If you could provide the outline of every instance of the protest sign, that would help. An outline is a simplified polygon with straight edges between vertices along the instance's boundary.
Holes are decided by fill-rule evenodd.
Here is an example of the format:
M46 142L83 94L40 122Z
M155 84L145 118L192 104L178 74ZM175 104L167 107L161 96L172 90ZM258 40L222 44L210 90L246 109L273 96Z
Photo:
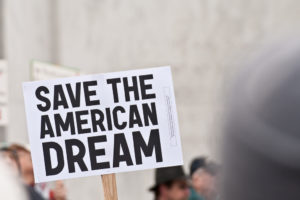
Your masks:
M183 163L174 92L173 87L170 67L161 67L156 68L82 76L22 83L23 87L28 131L30 141L35 178L35 182L43 182L71 178L139 170L179 165Z
M4 60L0 60L0 103L2 104L6 104L8 101L8 71L7 62Z
M68 67L56 65L44 62L42 62L34 60L31 65L31 79L34 80L45 80L59 78L67 77L76 76L80 75L80 70L76 68L72 67Z
M8 110L7 105L0 105L0 126L6 126L8 123Z
M5 126L7 125L9 120L8 115L8 69L6 60L0 60L0 126Z

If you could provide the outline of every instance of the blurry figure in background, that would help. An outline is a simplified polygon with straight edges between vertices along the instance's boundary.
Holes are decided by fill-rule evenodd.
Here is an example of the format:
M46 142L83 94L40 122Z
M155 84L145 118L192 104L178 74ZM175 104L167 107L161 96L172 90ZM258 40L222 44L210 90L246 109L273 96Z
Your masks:
M0 153L1 157L5 163L9 166L14 175L17 177L21 175L21 171L20 164L17 152L7 147L1 147L0 149Z
M34 178L32 162L31 157L30 151L26 148L20 145L16 144L13 144L8 148L17 153L19 161L20 168L21 170L21 176L25 184L32 186L34 186Z
M15 172L17 171L13 171L9 168L8 167L6 163L7 162L9 158L6 157L7 154L1 151L0 162L0 197L1 199L10 200L28 200L27 195L25 191L20 182L17 178ZM4 156L5 162L2 157L2 156ZM10 160L9 162L12 164Z
M150 191L154 192L155 196L155 200L187 200L189 195L189 191L187 177L184 172L182 166L174 166L176 167L171 167L159 168L155 170L155 184L154 186L150 188Z
M204 199L207 200L219 200L218 187L220 181L219 179L219 175L220 165L212 161L208 161L204 168L205 172L210 176L207 176L207 182L206 191L204 194Z
M38 183L34 185L35 190L41 194L42 194L43 197L50 200L66 200L66 189L63 181L55 181L54 184L54 189L52 184L51 186L48 182L46 183Z
M204 157L198 157L200 158L196 158L191 162L190 169L190 174L191 182L192 186L190 190L190 195L189 200L215 200L216 198L216 176L218 169L217 165L213 162L208 162L206 158Z
M20 166L19 157L16 151L7 147L2 147L0 150L1 160L2 158L5 163L8 168L9 166L10 172L6 172L9 174L11 172L13 176L11 179L15 179L15 181L18 181L20 185L19 187L22 187L23 184L23 189L26 189L27 195L28 196L30 200L43 200L42 196L39 194L31 187L26 184L25 185L22 179L21 181L21 170ZM25 194L24 199L27 199L26 195Z
M225 131L222 168L222 172L224 177L222 185L222 200L272 200L276 199L295 200L300 200L300 161L299 157L300 153L300 43L293 40L273 47L244 68L233 84L229 94L229 100L227 104Z
M12 144L9 148L17 152L17 154L19 158L20 167L21 171L21 176L23 180L27 185L32 187L36 191L42 195L45 199L54 200L65 200L66 198L66 189L63 182L61 181L56 181L55 184L54 189L49 188L49 185L46 183L41 183L35 184L34 181L33 167L31 158L31 154L29 148L22 146L18 144Z
M192 161L190 167L190 174L191 182L190 195L189 200L204 200L203 193L206 189L205 178L206 173L203 169L206 163L206 158L204 157L200 157L193 160Z

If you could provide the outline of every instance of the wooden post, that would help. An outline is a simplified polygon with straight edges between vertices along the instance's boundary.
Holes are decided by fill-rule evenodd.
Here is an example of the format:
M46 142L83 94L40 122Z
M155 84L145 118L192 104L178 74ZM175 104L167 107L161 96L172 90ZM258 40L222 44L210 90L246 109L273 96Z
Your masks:
M115 174L108 174L106 175L102 175L102 181L104 192L104 194L105 200L118 200L117 189L116 183L116 179Z

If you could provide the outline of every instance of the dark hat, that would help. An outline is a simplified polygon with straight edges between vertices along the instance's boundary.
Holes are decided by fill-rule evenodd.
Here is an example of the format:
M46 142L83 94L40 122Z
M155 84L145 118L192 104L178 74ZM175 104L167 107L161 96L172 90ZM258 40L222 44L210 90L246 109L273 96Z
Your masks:
M205 167L206 163L206 157L198 157L192 160L194 161L191 162L190 169L190 176L194 175L193 174L197 169Z
M178 180L186 180L187 178L187 176L185 174L182 166L176 166L172 167L158 168L155 170L155 185L150 188L149 190L151 191L155 191L157 187L161 184L165 183L169 181Z

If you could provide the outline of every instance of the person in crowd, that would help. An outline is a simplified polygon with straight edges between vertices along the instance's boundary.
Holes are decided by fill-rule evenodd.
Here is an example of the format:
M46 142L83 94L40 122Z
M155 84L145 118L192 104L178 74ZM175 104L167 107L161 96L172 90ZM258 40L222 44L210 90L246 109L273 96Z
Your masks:
M22 179L27 185L34 186L34 178L32 162L31 158L31 154L29 150L25 147L21 145L17 144L13 144L9 146L9 148L10 150L16 152L16 153L18 156L19 163L21 172L21 177Z
M8 165L15 176L19 176L21 175L21 171L20 164L17 152L5 146L4 146L0 148L0 155L4 162Z
M205 157L198 157L200 158L196 158L191 162L190 169L190 174L191 182L190 195L189 200L215 200L216 198L216 184L217 164L211 161L209 163Z
M208 175L207 182L207 189L204 195L205 200L218 200L220 199L218 191L219 179L220 179L219 177L220 165L214 162L215 161L210 161L205 165L204 169L209 176Z
M223 175L221 199L225 200L273 200L277 199L294 200L300 200L300 192L299 188L300 182L300 94L300 43L298 39L290 38L289 39L266 48L261 52L250 62L246 63L233 82L229 91L226 106L224 133L224 142L222 150L222 177Z
M20 162L18 154L15 150L8 147L1 147L0 150L0 155L2 160L3 160L7 167L9 167L10 171L14 175L11 178L16 180L21 187L23 184L23 191L24 189L27 193L27 195L25 195L21 198L23 199L27 199L27 197L31 200L43 200L45 199L30 186L24 183L22 179L21 178L21 169ZM10 198L5 198L8 199Z
M196 158L191 162L190 169L190 174L191 182L190 195L189 200L204 200L203 194L206 189L206 185L205 178L206 174L207 174L203 169L206 163L206 158L204 157L198 157L200 158Z
M184 172L183 167L181 166L174 166L176 167L171 167L159 168L155 170L155 185L150 188L150 191L154 192L155 198L155 200L187 200L189 195L188 180L188 178Z
M21 177L25 184L29 186L41 195L46 199L53 200L65 200L66 198L66 189L64 183L61 181L57 181L53 184L55 184L54 189L50 189L47 185L47 183L35 184L34 181L33 165L32 164L30 149L25 146L24 146L17 144L12 144L9 148L17 153L19 160L21 175Z
M11 164L10 158L6 158L7 154L0 151L0 189L1 193L0 195L0 199L11 200L28 200L28 197L24 188L16 176L15 171L12 171L11 167L7 165L7 160Z

